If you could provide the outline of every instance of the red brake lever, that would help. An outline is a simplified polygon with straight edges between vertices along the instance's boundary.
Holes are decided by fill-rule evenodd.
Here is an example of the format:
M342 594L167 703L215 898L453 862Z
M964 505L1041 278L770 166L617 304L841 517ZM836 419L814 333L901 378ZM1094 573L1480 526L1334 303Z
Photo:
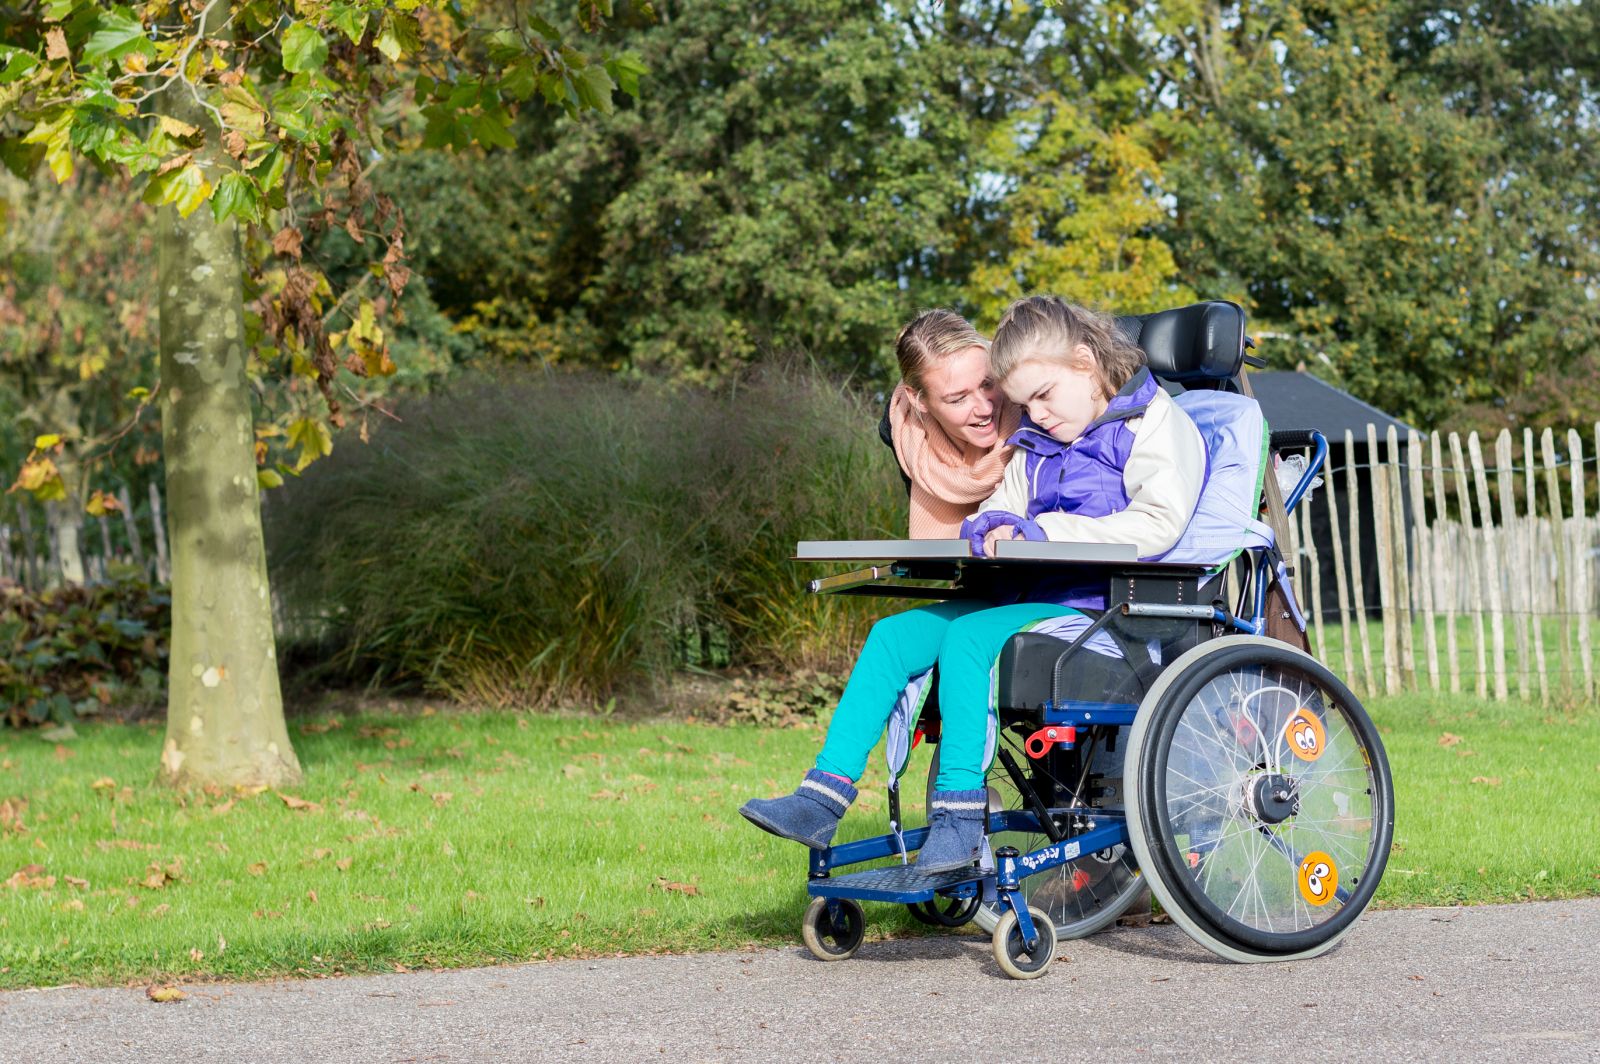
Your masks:
M1073 744L1076 740L1076 730L1074 726L1062 725L1053 725L1042 728L1031 735L1024 741L1024 749L1030 758L1037 759L1044 757L1051 747L1058 743Z

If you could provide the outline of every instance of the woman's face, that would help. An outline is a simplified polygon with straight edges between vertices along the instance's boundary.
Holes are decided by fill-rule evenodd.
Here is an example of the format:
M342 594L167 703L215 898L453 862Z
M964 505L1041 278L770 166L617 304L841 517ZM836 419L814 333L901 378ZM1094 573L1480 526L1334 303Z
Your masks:
M924 414L932 417L952 439L980 450L991 449L999 440L994 416L998 398L998 389L989 372L988 353L983 347L974 346L939 360L924 372L924 390L921 396L912 391L913 404Z

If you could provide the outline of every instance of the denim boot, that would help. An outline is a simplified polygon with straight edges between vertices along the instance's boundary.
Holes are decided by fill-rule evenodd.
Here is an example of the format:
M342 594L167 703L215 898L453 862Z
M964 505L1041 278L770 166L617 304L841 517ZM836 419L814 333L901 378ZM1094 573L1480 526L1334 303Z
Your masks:
M776 799L751 799L740 808L741 815L762 829L780 837L800 842L813 849L826 849L843 815L858 794L857 789L842 779L813 769L807 773L801 785L791 794Z
M956 791L934 791L929 808L929 834L917 857L916 868L925 873L937 873L961 868L975 861L986 827L988 799L987 788Z

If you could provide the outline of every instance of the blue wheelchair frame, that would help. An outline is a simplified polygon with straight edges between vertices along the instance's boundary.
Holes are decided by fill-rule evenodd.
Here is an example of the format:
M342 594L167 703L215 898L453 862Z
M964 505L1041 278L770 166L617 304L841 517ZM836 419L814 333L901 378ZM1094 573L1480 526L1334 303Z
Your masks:
M838 899L915 905L940 898L996 900L1015 914L1019 931L1027 951L1036 948L1040 938L1024 899L1020 878L1041 873L1086 855L1130 843L1125 817L1101 808L1047 808L1029 786L1020 789L1033 808L989 813L988 833L1012 831L1045 835L1051 842L1025 854L1009 846L995 850L993 870L971 867L927 875L906 864L834 876L832 872L852 865L899 856L923 846L928 828L886 834L810 852L808 895L826 899L829 919L839 921ZM1269 585L1287 576L1278 552L1258 549L1250 553L1249 617L1242 617L1216 606L1127 603L1120 608L1123 616L1170 620L1192 620L1251 635L1264 631ZM1131 726L1139 708L1136 704L1067 700L1044 703L1039 727ZM1286 514L1292 514L1325 464L1329 446L1321 432L1305 434L1314 452L1305 472L1284 500ZM1088 829L1068 839L1054 821L1058 814L1081 814ZM846 593L906 596L908 588L892 584L876 590L869 584L839 589ZM1112 617L1110 610L1064 649L1063 658L1079 648ZM1173 576L1205 574L1208 570L1193 566L1170 566ZM887 569L885 574L904 577L918 575L905 566ZM1148 568L1147 564L1117 566L1101 563L1111 569ZM1013 763L1006 766L1019 781L1023 780ZM1000 750L1001 761L1011 761L1009 751ZM929 588L916 591L929 598Z

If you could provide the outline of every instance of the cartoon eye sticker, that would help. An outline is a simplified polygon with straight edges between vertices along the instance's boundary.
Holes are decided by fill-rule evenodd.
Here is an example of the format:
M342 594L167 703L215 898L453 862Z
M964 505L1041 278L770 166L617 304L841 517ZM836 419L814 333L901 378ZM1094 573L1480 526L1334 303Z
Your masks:
M1307 707L1299 707L1285 725L1284 735L1290 752L1299 759L1306 762L1312 762L1320 758L1326 747L1326 733L1322 723Z
M1306 856L1300 864L1297 879L1300 892L1309 904L1315 906L1325 905L1334 898L1338 885L1338 871L1332 857L1323 851L1314 851Z

